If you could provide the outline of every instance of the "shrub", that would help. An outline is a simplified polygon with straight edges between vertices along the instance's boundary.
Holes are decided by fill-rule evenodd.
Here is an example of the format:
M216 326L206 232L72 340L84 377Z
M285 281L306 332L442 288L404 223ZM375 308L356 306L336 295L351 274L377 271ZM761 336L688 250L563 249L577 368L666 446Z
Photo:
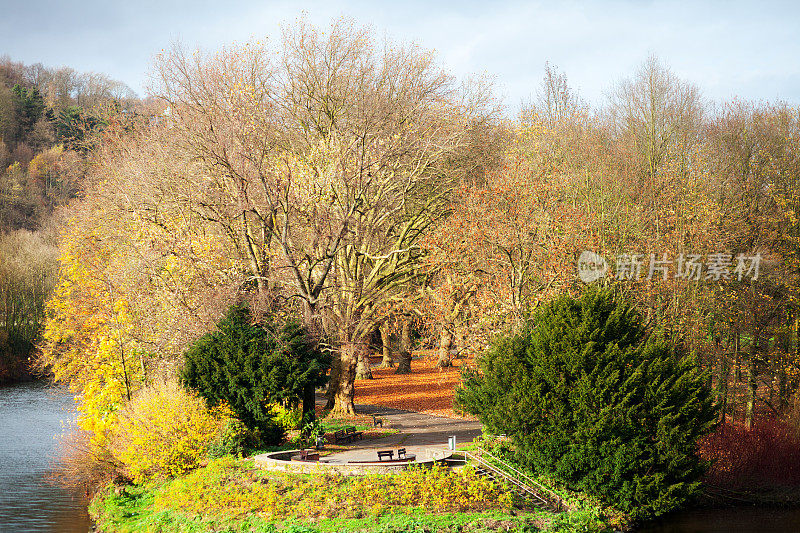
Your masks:
M638 314L614 293L607 289L588 291L579 301L566 296L553 301L533 316L523 334L497 339L489 351L479 359L479 371L465 371L463 384L456 393L457 401L466 412L476 414L490 431L507 434L512 439L516 461L537 472L548 474L573 488L593 494L638 519L653 517L676 508L699 491L699 480L707 466L696 454L698 440L713 428L716 414L704 375L693 360L670 343L648 335Z
M185 390L175 383L163 383L143 388L119 413L118 423L112 433L109 448L115 458L123 464L128 475L137 484L152 478L180 475L196 467L207 454L211 443L218 434L220 420L209 411L201 398Z
M217 458L229 455L240 455L244 452L246 444L250 435L248 429L244 423L235 418L226 418L221 421L219 430L213 440L209 443L208 456L213 458Z
M285 430L299 429L302 419L302 410L298 408L288 408L278 404L271 404L271 411L276 422Z
M749 429L742 425L729 423L718 427L715 431L704 438L701 443L701 455L713 464L706 478L711 483L730 489L756 490L768 487L800 487L800 438L796 429L785 423L772 419L763 419L755 422L753 427Z
M75 429L63 434L58 445L59 454L57 463L47 476L49 480L66 487L83 489L87 494L92 494L100 487L113 480L124 478L123 466L114 458L106 447L92 441L91 436L88 432Z
M284 438L284 430L275 421L270 404L281 402L295 405L311 396L310 404L313 410L313 388L327 382L326 371L331 359L319 350L299 324L292 321L281 324L269 320L259 324L252 324L249 309L245 306L233 306L217 326L217 330L202 337L187 350L185 357L186 363L181 375L182 382L200 394L210 406L226 402L238 418L250 428L261 433L263 444L277 444Z

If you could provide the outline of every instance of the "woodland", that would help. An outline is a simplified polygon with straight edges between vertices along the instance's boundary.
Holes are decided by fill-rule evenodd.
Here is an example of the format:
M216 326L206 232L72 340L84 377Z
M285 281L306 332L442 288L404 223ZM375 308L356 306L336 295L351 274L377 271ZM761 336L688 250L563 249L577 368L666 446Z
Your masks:
M325 407L337 416L355 415L354 396L359 384L374 378L370 355L397 374L413 374L412 356L426 348L440 369L485 351L496 336L523 333L530 318L556 297L582 295L589 285L578 277L580 254L590 250L608 262L606 275L592 284L615 290L633 305L647 331L694 356L711 391L718 427L713 447L722 457L727 442L765 424L796 436L800 420L800 109L784 102L710 101L692 81L681 79L658 57L648 56L628 78L609 82L608 98L597 106L586 103L556 66L548 64L530 100L513 116L495 97L491 79L456 79L431 52L415 45L380 41L370 30L339 21L324 32L305 23L287 29L276 42L255 40L210 52L174 47L155 57L146 99L104 75L0 60L0 381L40 372L69 385L79 398L80 426L88 435L94 455L113 452L119 419L130 419L126 406L151 384L178 379L188 348L212 331L232 306L246 306L254 320L295 320L329 359Z

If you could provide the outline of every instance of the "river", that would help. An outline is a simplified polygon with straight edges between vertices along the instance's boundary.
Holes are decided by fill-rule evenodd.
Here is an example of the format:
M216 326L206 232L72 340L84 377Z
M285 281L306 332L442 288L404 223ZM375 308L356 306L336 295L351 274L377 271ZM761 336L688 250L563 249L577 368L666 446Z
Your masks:
M59 441L63 425L75 420L74 402L70 393L60 388L53 388L47 382L40 381L11 385L0 386L0 532L32 532L85 533L92 528L87 512L85 500L80 493L49 483L47 478L57 457Z
M800 532L800 509L763 508L755 507L743 507L719 509L693 510L675 514L655 523L647 525L636 532L638 533L795 533Z

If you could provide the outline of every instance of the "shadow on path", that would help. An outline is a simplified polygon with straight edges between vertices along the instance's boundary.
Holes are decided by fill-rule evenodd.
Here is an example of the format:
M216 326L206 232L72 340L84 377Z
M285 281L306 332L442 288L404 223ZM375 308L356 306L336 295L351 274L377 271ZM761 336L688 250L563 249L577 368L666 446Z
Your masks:
M375 415L387 420L387 427L398 430L399 433L376 439L365 441L362 446L358 440L359 449L374 450L380 448L415 447L415 452L423 452L416 447L423 447L441 450L447 449L448 437L455 436L458 443L471 441L481 434L481 423L474 421L455 419L381 406L356 404L356 411L360 414ZM326 404L324 395L317 394L316 403L322 405ZM351 450L342 454L354 454L358 450Z

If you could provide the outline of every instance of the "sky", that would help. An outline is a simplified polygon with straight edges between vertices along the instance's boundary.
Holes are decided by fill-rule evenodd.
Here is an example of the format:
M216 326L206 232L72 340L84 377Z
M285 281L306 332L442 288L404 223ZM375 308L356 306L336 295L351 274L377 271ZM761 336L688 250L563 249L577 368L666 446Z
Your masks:
M577 2L480 2L468 0L448 2L331 0L323 3L258 0L137 1L89 0L82 1L0 0L0 56L9 55L12 60L49 66L69 66L77 70L102 72L129 85L141 96L145 96L152 56L177 41L188 47L214 50L229 43L267 36L277 42L282 24L293 24L301 15L324 29L338 16L352 17L357 24L371 25L377 34L399 42L410 41L437 52L441 63L456 76L488 75L494 79L497 94L512 112L537 93L547 61L566 74L571 87L593 107L601 107L614 84L632 75L649 54L655 54L680 77L697 85L710 102L721 102L736 97L748 100L781 100L800 106L800 3L772 1L762 2L595 1Z

